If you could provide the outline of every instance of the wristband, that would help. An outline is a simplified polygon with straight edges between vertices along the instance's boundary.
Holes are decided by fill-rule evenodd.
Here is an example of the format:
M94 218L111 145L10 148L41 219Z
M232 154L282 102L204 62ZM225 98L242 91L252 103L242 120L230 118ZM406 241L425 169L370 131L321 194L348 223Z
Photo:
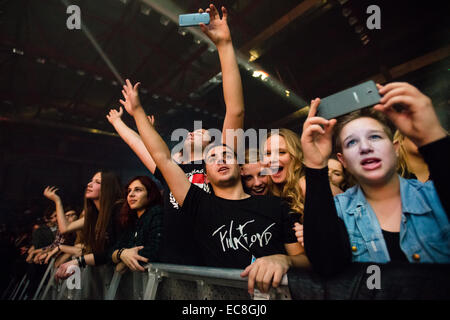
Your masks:
M76 261L77 261L79 267L81 267L81 263L82 265L80 257L76 257Z
M86 267L86 262L83 254L81 257L81 263L82 263L81 267L84 268Z
M124 249L125 248L121 248L118 252L117 255L117 260L119 261L123 261L121 259L121 255Z

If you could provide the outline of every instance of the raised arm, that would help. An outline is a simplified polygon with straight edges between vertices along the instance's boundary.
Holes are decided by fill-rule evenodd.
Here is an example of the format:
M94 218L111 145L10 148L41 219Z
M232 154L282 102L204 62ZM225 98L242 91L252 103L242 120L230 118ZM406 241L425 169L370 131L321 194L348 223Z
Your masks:
M129 114L134 117L140 135L144 144L163 176L177 202L182 206L191 184L183 171L176 163L172 161L170 152L166 144L150 122L146 115L144 110L139 101L138 92L139 83L133 86L129 80L127 79L122 92L125 100L119 100Z
M61 199L56 193L59 190L55 187L51 187L47 186L44 191L44 196L55 203L56 211L57 215L58 229L61 234L63 234L79 230L83 228L84 222L84 218L81 218L73 222L69 222L66 217L64 211Z
M241 78L232 42L230 31L227 22L228 13L225 7L221 7L222 13L222 20L218 11L214 5L210 3L210 7L206 9L210 16L210 25L199 24L202 30L211 40L216 46L218 51L222 73L223 91L226 108L226 112L222 132L222 141L227 144L226 137L226 129L242 129L244 125L244 102ZM198 12L204 12L201 8Z
M433 106L430 98L425 95L409 83L399 82L395 82L382 86L378 86L379 92L383 97L380 103L373 108L386 114L399 130L403 134L416 144L428 165L434 185L439 196L443 207L450 219L450 200L448 195L450 176L450 171L448 167L449 156L450 158L448 135L446 131L440 123ZM393 107L400 104L403 108L402 112L399 112Z
M128 145L139 158L143 164L147 167L152 174L155 173L156 165L153 159L150 155L145 146L139 134L130 128L122 121L121 117L123 113L122 107L120 107L120 110L111 109L108 115L106 116L108 120L113 126L124 142L128 144ZM152 121L154 121L154 117L151 117Z
M335 119L329 120L314 116L321 99L316 99L311 102L310 111L304 125L301 140L304 157L304 163L306 167L306 188L304 218L304 235L303 240L306 254L315 271L325 276L331 275L340 271L342 267L351 262L351 252L347 232L343 221L338 216L329 184L327 163L332 150L332 130L336 123Z

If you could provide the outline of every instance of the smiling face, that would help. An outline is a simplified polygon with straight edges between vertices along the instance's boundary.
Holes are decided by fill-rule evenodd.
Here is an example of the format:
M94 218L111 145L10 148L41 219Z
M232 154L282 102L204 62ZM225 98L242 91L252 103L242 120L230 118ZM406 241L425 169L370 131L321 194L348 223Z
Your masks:
M266 141L264 148L264 160L263 158L264 166L270 167L272 173L271 178L274 183L277 184L285 183L286 181L288 172L292 159L291 155L289 154L285 138L279 135L271 135Z
M149 203L148 197L148 193L146 187L142 184L140 180L137 179L132 182L128 187L127 192L127 200L129 207L133 210L139 210L143 209L147 207Z
M373 118L365 117L361 117L346 124L341 131L339 135L340 143L342 147L342 153L338 153L338 157L344 167L357 179L360 184L384 184L392 178L396 171L397 159L393 143L383 129L382 124Z
M267 184L268 182L268 176L261 173L263 168L260 162L255 163L251 163L245 164L241 166L241 172L242 180L245 186L249 192L253 195L263 195L267 194L268 190Z
M97 172L93 177L91 181L88 183L85 194L86 199L97 200L100 198L101 182L101 172Z
M205 163L207 178L208 181L214 186L224 187L232 185L239 182L240 176L240 169L234 154L230 149L225 146L220 145L211 148L207 152L205 156Z

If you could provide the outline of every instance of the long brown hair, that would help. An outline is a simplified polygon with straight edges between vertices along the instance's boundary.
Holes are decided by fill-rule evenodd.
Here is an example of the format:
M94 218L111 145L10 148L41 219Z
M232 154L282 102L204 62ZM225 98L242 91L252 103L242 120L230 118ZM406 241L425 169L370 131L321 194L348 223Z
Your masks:
M301 187L299 182L301 177L304 175L304 167L302 162L303 158L303 155L300 138L297 134L290 130L282 127L277 133L269 133L268 138L274 135L278 135L284 138L286 143L288 153L290 154L291 160L290 164L287 170L286 182L283 184L274 184L270 176L268 183L269 192L276 196L280 197L286 200L292 211L303 216L304 206L304 199Z
M83 239L86 245L87 252L103 252L106 240L106 232L115 206L123 201L123 192L117 175L112 172L100 171L101 175L101 183L99 203L99 211L96 207L93 200L85 198L84 204L85 220L83 230Z
M128 194L128 188L134 181L138 180L145 186L147 193L147 197L148 203L146 208L154 207L152 206L157 205L162 205L162 197L160 192L155 182L154 182L147 176L136 176L128 182L124 189L126 194ZM128 203L128 201L124 201L123 205L120 212L119 221L120 225L125 228L131 225L136 221L137 217L136 211L131 209Z

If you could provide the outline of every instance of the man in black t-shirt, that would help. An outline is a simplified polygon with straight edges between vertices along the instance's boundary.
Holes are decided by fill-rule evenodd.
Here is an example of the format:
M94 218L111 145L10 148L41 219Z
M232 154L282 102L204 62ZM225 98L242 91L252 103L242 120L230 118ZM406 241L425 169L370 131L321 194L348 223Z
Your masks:
M184 213L194 220L196 238L201 253L207 265L218 267L245 268L241 275L248 278L248 289L252 294L256 282L260 291L267 292L271 285L277 287L283 276L291 266L298 267L305 266L309 264L301 246L296 240L293 230L293 218L286 207L282 205L280 199L273 197L252 197L244 192L240 175L240 170L234 151L225 145L212 145L207 147L204 152L206 178L214 190L214 195L208 195L190 183L184 172L172 159L168 147L147 119L144 109L139 105L128 105L127 110L135 119L139 133L146 147L163 176L177 202L183 209ZM132 93L133 88L130 82L125 90L128 95Z
M140 136L120 119L124 110L119 111L111 110L107 118L121 137L130 147L155 177L162 182L164 190L164 228L162 245L161 260L167 263L194 265L203 265L193 231L194 227L192 219L189 215L184 214L182 209L171 192L159 168L145 147ZM226 111L223 123L222 134L228 129L242 129L244 122L244 105L241 80L234 50L231 39L231 35L228 27L226 10L223 11L223 18L220 18L218 10L212 4L206 12L210 13L210 25L201 27L203 32L209 37L216 47L221 66L224 97ZM209 193L210 191L208 184L204 182L205 176L202 162L203 156L203 150L210 142L211 138L207 130L199 129L188 134L184 142L184 148L183 161L177 161L181 169L189 179L192 184L196 185L199 189ZM138 91L138 84L128 90L127 86L131 85L128 80L123 92L125 100L120 100L121 104L127 109L140 106ZM153 123L155 118L151 117L148 119Z

